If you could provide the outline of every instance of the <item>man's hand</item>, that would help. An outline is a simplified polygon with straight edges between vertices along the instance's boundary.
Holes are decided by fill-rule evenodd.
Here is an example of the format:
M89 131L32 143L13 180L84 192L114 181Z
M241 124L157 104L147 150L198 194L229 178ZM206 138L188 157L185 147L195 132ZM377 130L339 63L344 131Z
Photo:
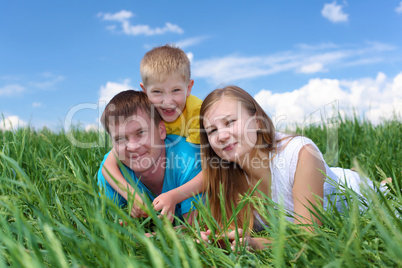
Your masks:
M175 192L173 191L169 191L160 195L154 199L153 204L154 208L157 212L161 210L161 214L162 216L166 216L169 221L173 222L175 210L175 207L177 203L175 199Z

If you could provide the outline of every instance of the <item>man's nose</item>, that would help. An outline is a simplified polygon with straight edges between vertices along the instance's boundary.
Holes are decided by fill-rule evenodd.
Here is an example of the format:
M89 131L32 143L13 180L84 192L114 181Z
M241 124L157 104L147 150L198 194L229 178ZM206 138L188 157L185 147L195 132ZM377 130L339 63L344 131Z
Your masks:
M133 152L139 148L140 146L141 148L141 144L137 142L128 141L126 144L126 149L129 151L133 151Z

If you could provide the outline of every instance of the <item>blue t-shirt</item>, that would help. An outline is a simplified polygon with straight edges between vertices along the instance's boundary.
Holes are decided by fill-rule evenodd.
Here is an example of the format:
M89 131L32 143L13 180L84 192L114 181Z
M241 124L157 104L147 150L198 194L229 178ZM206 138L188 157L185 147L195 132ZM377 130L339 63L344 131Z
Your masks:
M165 153L166 160L165 165L165 175L163 185L162 194L176 188L186 183L195 177L201 170L200 150L199 146L186 142L185 138L174 134L166 136L165 143L166 148ZM98 172L98 184L105 189L105 193L108 198L115 201L120 207L126 205L127 201L115 190L110 185L103 176L101 171L105 161L110 152L106 154ZM131 178L125 178L128 183L136 183L138 188L142 193L146 193L149 197L151 201L156 197L136 176L133 170L125 166L126 169ZM181 218L183 214L188 213L192 206L192 202L196 200L192 197L176 204L175 215Z

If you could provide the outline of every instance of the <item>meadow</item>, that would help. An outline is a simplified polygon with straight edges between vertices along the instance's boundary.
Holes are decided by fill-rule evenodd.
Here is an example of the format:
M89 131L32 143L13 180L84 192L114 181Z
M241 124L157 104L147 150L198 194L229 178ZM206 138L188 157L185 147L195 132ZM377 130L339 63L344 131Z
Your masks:
M53 132L48 129L37 130L28 127L10 131L0 131L0 267L192 267L258 267L267 266L284 267L402 267L402 125L401 120L390 120L376 126L367 121L352 118L342 120L335 131L324 126L312 126L296 131L314 140L323 152L335 152L336 156L327 154L328 161L344 168L354 167L377 183L390 176L393 181L386 192L370 191L365 192L366 200L357 198L351 190L345 189L348 205L343 211L331 210L316 212L324 225L314 227L314 233L307 232L284 219L286 214L268 199L258 200L245 195L244 202L253 202L268 222L269 228L254 236L269 236L272 240L272 247L259 251L249 251L246 246L240 245L233 251L227 245L227 241L220 247L215 243L196 243L199 232L207 227L219 230L209 213L207 205L198 204L199 216L198 224L177 229L153 212L144 220L130 218L128 208L118 208L99 193L96 176L100 162L111 147L108 137L102 132L86 132L77 128L67 132ZM77 146L71 142L71 137L90 146ZM328 143L328 137L335 133L336 142ZM145 232L156 232L153 237L146 237Z

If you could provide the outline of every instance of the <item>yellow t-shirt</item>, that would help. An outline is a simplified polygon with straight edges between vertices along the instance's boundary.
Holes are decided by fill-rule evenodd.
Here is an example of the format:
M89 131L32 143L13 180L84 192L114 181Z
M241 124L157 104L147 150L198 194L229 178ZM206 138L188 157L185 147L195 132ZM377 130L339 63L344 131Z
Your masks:
M196 144L200 144L199 125L199 117L202 100L192 95L189 95L186 100L186 105L184 110L182 114L173 122L167 123L166 121L165 123L167 134L175 134L184 137L186 137L186 141Z

